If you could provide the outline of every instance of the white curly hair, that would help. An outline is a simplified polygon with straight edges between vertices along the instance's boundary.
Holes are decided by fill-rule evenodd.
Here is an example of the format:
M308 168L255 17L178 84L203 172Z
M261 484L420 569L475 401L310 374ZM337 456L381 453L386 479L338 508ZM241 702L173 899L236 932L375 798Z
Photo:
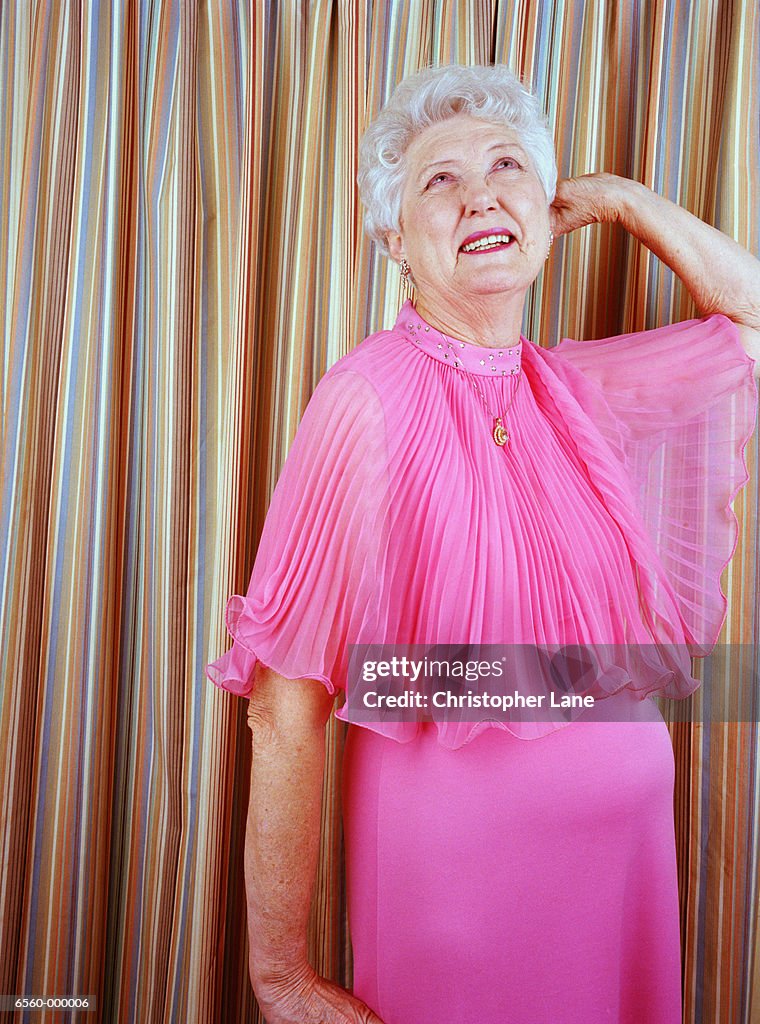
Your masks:
M530 156L549 203L553 200L557 181L556 160L553 139L538 99L526 89L506 65L483 65L469 66L453 64L425 69L402 80L363 136L360 144L358 182L361 200L365 209L364 229L383 254L388 254L386 237L389 232L398 232L402 197L406 173L405 153L419 132L454 115L463 113L479 119L506 125L517 132L523 146Z

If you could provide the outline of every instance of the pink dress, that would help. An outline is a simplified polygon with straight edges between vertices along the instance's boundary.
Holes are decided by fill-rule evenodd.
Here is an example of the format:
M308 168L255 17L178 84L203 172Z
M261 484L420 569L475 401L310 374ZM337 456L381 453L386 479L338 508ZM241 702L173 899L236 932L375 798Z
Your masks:
M407 302L393 329L370 337L328 370L311 399L275 491L247 594L230 598L225 619L235 644L206 670L214 683L237 694L249 695L256 658L288 678L317 678L332 692L346 688L350 644L615 644L618 655L605 698L616 712L607 722L381 721L349 726L344 767L344 811L349 909L356 991L387 1024L613 1022L676 1024L681 1020L679 924L673 812L673 755L667 728L647 695L685 696L696 688L689 655L706 655L722 627L726 604L718 579L736 544L737 525L729 504L747 478L743 452L753 429L757 388L733 323L718 315L641 333L544 350L526 341L500 351L454 340L427 326ZM493 414L502 415L512 440L502 449L491 438ZM667 644L668 658L646 662L631 653Z

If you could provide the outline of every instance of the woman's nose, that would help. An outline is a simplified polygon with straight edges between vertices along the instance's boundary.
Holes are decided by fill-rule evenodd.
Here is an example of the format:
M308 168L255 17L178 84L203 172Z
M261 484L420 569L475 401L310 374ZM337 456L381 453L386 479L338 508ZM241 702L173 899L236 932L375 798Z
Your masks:
M487 180L481 177L476 177L466 180L463 184L463 200L466 214L470 215L495 209L497 205L493 189Z

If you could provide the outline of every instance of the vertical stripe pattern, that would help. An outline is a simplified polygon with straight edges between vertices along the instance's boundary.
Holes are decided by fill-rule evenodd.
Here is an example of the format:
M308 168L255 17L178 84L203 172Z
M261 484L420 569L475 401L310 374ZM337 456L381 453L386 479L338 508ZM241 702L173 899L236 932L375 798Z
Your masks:
M359 134L401 77L429 63L505 61L541 94L556 138L560 176L604 170L637 178L758 252L760 248L760 10L752 1L627 0L620 3L517 0L211 0L207 3L19 0L0 5L0 284L0 844L0 993L96 994L102 1021L261 1021L247 977L242 864L250 748L243 703L215 690L202 671L228 645L221 616L228 594L245 590L270 495L307 400L324 371L368 333L393 323L403 295L396 270L363 239L355 178ZM684 958L685 1021L730 1023L760 1020L759 881L760 766L757 722L723 724L671 722L677 763L676 810ZM617 227L593 226L559 240L526 305L524 333L549 347L562 335L592 339L694 316L689 296L668 270ZM319 970L346 985L351 981L339 813L342 725L331 722L324 796L322 849L310 929L310 951ZM751 481L736 501L740 546L724 577L729 609L724 641L741 646L758 644L758 456L755 442L747 452ZM692 699L701 708L717 678Z

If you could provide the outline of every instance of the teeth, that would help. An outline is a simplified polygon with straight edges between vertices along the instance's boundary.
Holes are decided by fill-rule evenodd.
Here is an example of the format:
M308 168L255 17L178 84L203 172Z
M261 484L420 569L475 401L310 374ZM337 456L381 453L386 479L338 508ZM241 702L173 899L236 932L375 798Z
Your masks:
M462 246L462 251L468 253L489 248L497 244L507 244L512 240L512 236L505 234L495 234L486 236L466 245Z

